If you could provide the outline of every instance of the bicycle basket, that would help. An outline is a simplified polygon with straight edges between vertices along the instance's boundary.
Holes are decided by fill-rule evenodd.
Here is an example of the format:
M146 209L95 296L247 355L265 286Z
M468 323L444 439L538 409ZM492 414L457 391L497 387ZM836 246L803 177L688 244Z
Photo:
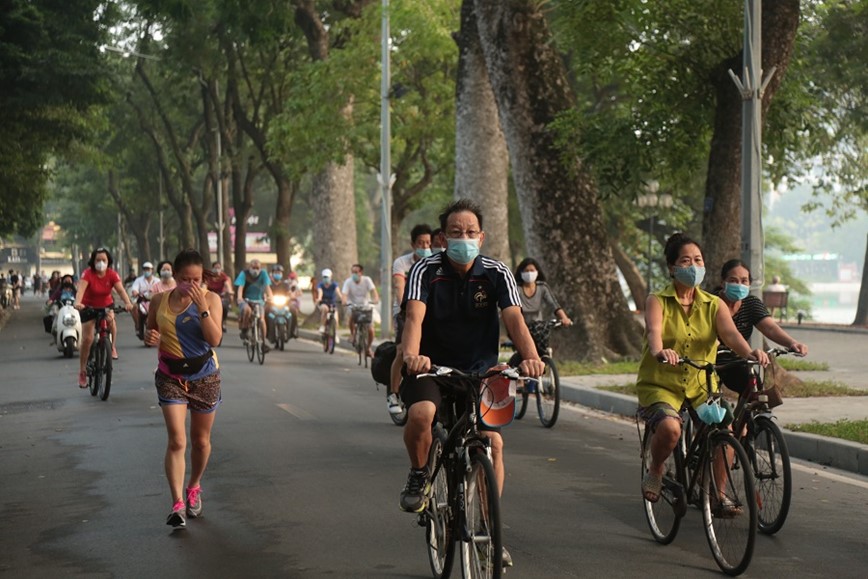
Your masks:
M480 386L479 407L479 415L481 420L486 426L493 427L505 426L511 423L515 415L516 381L498 375L483 381Z
M355 320L355 323L368 324L372 323L373 316L373 312L372 308L367 310L353 310L353 316Z

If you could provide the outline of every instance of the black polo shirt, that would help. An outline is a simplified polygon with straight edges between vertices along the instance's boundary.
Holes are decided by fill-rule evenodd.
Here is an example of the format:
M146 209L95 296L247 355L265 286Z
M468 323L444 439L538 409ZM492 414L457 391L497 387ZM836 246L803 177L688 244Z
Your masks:
M430 358L433 364L453 367L466 372L484 371L497 363L499 344L499 325L498 310L512 306L521 307L520 295L513 274L501 261L478 255L464 280L453 268L445 255L445 251L418 261L410 271L403 301L414 300L426 303L426 312L423 320L420 353Z

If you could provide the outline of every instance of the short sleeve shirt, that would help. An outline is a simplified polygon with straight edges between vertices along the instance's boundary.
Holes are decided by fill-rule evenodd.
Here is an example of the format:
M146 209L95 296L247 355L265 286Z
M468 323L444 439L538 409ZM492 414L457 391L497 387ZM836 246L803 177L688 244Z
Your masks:
M370 301L370 294L375 288L373 280L368 276L361 276L359 283L355 283L352 278L348 278L343 284L342 292L347 298L348 303L357 306L362 306L367 305Z
M450 366L466 372L483 371L497 363L500 332L498 310L521 305L518 287L510 270L502 262L483 256L477 257L466 277L462 278L452 267L444 252L419 260L410 271L405 296L406 301L413 300L425 303L426 310L422 325L420 354L429 357L433 364Z
M336 303L336 292L338 288L338 283L332 282L327 286L321 282L316 286L321 290L322 294L321 303L333 305Z
M393 261L392 272L392 276L399 276L403 278L406 278L410 270L416 262L415 257L415 253L413 252L400 256ZM394 295L393 298L393 315L399 313L401 303L404 296Z
M763 319L770 316L769 311L761 299L753 295L749 295L742 300L740 308L732 318L740 334L744 337L746 341L750 340L754 326Z
M674 349L679 355L699 361L716 362L717 338L716 318L720 303L717 297L697 288L689 314L685 313L675 293L674 285L670 283L667 287L655 295L660 302L663 309L662 330L663 349ZM671 365L659 363L650 353L646 337L637 379L637 389L640 407L649 407L656 403L667 403L678 411L685 400L689 400L693 406L697 406L706 400L707 394L706 390L705 373L686 365Z
M262 271L257 278L248 280L247 271L241 271L236 278L234 285L236 286L243 287L243 298L251 300L264 300L265 288L271 285L271 281L269 275Z
M100 278L95 270L89 267L84 272L82 276L82 280L88 283L82 301L83 305L94 308L105 308L111 306L113 302L111 294L113 287L122 280L114 269L107 269L104 276Z
M539 321L544 321L544 305L548 307L553 313L561 308L550 289L543 281L536 284L536 292L531 296L527 296L523 290L519 291L522 303L522 312L526 322Z
M144 295L148 293L153 293L154 286L157 282L157 279L153 276L147 279L145 276L140 276L132 283L131 292L136 292L137 294Z
M208 276L206 280L207 289L210 291L219 295L223 294L225 283L229 278L225 272L221 271L219 274Z

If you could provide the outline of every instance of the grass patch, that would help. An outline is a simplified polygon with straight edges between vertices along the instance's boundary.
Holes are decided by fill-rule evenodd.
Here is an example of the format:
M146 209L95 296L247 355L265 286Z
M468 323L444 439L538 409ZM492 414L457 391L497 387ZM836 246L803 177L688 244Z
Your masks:
M574 376L598 374L606 375L619 374L637 374L639 366L639 361L622 361L603 364L595 364L572 361L563 361L557 360L559 373L564 376Z
M616 385L602 386L598 386L596 389L628 395L637 396L637 391L635 383L628 383L630 384Z
M783 391L783 397L823 397L868 396L868 390L856 389L839 382L830 380L815 381L811 380L807 380L800 383L788 384Z
M791 424L785 425L785 428L792 431L809 433L838 438L864 444L868 444L868 420L851 421L847 419L843 419L833 423L821 423L815 422L804 424Z
M829 364L825 362L817 362L801 359L803 358L781 357L776 359L777 363L786 370L791 371L829 371Z

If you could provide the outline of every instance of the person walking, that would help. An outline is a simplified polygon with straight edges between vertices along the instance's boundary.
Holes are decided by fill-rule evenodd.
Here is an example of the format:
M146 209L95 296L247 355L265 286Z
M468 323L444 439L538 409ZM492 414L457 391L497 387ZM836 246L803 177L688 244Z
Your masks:
M148 315L145 343L158 347L158 364L155 374L155 384L168 435L168 442L164 461L165 471L171 492L172 508L165 523L176 529L186 528L186 519L200 517L203 512L201 483L211 452L211 433L217 407L222 402L221 381L218 360L212 348L218 346L222 337L222 304L219 296L203 287L203 261L201 255L191 248L177 254L173 266L177 285L174 289L154 295ZM191 470L187 486L183 489L186 467L186 416L190 409Z

